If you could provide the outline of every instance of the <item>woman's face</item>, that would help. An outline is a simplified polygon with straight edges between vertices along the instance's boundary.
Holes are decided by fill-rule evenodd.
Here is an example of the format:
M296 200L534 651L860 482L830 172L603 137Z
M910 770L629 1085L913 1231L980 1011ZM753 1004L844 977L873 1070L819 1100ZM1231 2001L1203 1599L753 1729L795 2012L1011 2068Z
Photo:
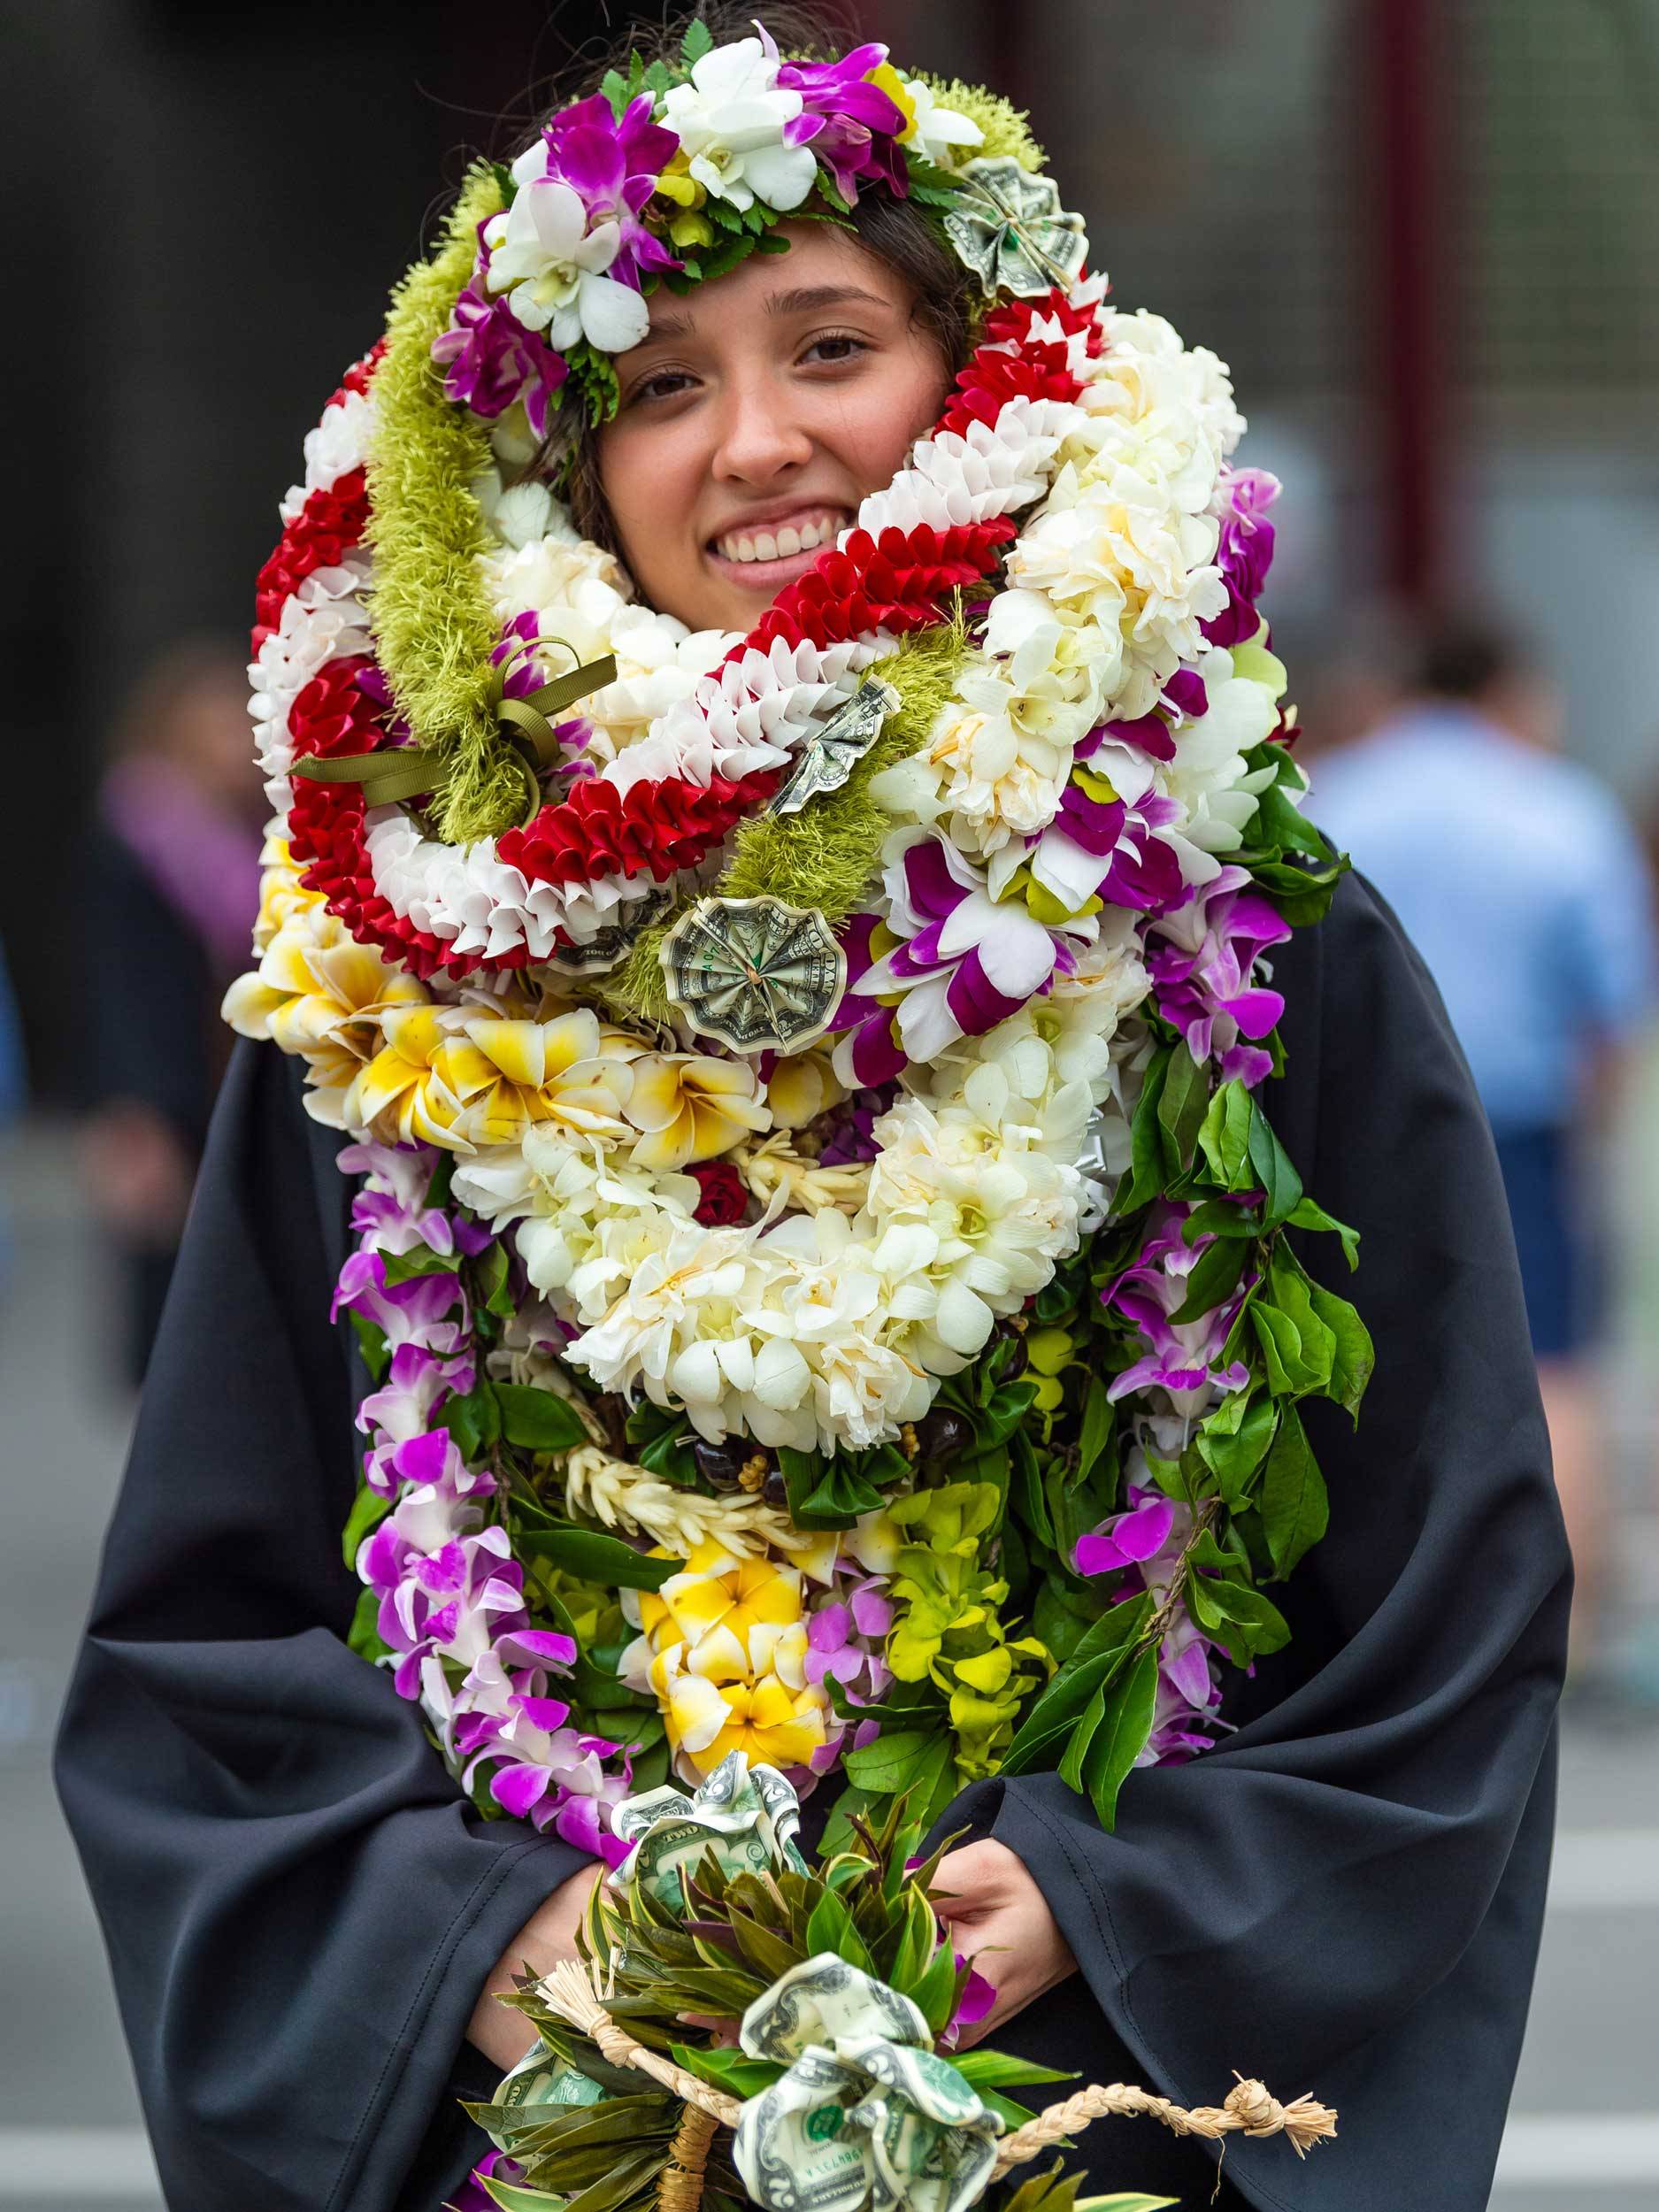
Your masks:
M598 434L598 474L626 563L644 600L693 627L749 631L781 588L807 572L825 545L852 521L862 497L889 482L909 448L939 414L950 380L935 341L912 326L912 295L899 274L826 224L784 225L787 254L755 254L727 276L679 296L661 288L651 296L651 332L641 345L618 358L620 411Z

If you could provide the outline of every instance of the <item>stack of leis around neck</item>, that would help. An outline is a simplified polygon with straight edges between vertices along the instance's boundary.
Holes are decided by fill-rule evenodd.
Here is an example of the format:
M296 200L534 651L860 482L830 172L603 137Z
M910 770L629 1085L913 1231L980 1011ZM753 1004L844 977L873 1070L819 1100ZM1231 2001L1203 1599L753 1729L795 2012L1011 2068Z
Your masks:
M353 1642L423 1706L443 1755L478 1798L614 1856L605 1809L672 1769L694 1781L738 1748L809 1785L838 1774L845 1812L904 1788L923 1811L979 1775L1056 1764L1107 1821L1135 1763L1194 1755L1216 1740L1224 1678L1287 1633L1262 1584L1288 1572L1325 1527L1325 1493L1298 1405L1324 1395L1356 1412L1371 1355L1355 1310L1304 1271L1285 1229L1341 1230L1305 1194L1263 1105L1281 1059L1268 955L1323 911L1341 864L1302 818L1281 672L1256 607L1271 551L1273 480L1232 465L1242 426L1223 365L1152 315L1114 309L1018 116L987 93L899 74L874 45L834 61L788 62L762 36L718 48L695 30L678 62L635 68L556 118L511 171L475 171L434 255L399 288L385 338L325 409L260 583L252 713L273 807L255 971L232 988L227 1018L304 1061L309 1110L347 1133L356 1247L338 1286L369 1363L364 1479L345 1549L365 1587ZM833 219L873 191L911 197L979 282L980 335L936 426L746 637L696 631L640 603L618 562L573 531L548 461L565 408L604 415L657 288L715 280L787 219Z

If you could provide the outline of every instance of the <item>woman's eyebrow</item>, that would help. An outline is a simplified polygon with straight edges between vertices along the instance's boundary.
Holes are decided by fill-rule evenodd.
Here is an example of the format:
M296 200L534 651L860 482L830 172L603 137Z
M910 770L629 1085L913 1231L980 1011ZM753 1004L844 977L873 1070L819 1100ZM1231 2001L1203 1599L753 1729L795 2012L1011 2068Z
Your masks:
M793 288L772 295L767 303L767 314L772 317L818 312L833 307L856 304L882 309L890 303L858 288L844 286Z
M859 305L883 310L891 303L858 288L848 286L797 287L779 292L769 297L765 311L772 318L821 312L833 308ZM677 342L688 336L695 329L695 317L688 312L654 312L649 332L640 349L659 342Z

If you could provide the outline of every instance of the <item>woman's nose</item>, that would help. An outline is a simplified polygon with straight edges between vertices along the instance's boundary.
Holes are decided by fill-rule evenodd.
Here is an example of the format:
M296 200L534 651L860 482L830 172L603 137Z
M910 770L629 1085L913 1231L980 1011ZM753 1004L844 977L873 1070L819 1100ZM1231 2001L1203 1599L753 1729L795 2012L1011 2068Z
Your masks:
M810 459L813 442L793 396L768 381L757 380L733 387L726 398L719 423L713 472L717 480L764 485Z

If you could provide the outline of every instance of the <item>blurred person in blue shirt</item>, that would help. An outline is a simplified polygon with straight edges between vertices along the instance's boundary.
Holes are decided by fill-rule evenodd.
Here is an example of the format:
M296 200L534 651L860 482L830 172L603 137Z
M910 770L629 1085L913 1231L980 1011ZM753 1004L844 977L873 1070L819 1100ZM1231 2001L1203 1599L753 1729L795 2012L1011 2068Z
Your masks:
M1595 1235L1578 1175L1578 1134L1610 1119L1631 1048L1653 1017L1659 993L1652 878L1644 849L1614 795L1589 769L1559 756L1559 695L1545 674L1496 628L1462 621L1438 626L1424 638L1409 695L1366 734L1310 763L1317 819L1395 909L1440 987L1491 1122L1511 1210L1560 1491L1578 1571L1577 1641L1586 1651L1601 1548L1603 1451L1589 1355L1599 1323Z

